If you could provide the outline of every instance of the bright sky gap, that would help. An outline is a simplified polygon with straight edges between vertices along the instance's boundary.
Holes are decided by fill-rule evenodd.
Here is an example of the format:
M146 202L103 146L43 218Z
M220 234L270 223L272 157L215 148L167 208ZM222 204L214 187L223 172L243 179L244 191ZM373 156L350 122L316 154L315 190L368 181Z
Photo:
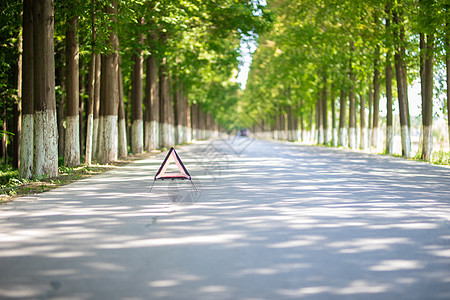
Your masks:
M258 46L257 39L258 41L258 35L255 33L250 33L250 35L241 34L240 47L239 51L241 56L238 59L239 63L237 81L239 83L242 90L246 90L245 89L252 60L253 54L256 50ZM255 8L254 15L261 15L262 11L256 7L260 5L267 6L266 0L253 0L252 2Z

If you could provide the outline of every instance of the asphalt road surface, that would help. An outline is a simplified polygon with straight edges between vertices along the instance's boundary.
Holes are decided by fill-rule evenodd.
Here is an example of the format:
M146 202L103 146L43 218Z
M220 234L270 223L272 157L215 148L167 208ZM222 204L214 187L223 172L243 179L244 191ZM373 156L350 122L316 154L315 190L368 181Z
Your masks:
M234 140L201 142L176 148L193 179L197 193L190 181L156 181L151 194L147 193L165 153L46 193L19 198L11 203L0 206L0 299L296 299L450 299L450 169L396 158L324 148L238 138Z

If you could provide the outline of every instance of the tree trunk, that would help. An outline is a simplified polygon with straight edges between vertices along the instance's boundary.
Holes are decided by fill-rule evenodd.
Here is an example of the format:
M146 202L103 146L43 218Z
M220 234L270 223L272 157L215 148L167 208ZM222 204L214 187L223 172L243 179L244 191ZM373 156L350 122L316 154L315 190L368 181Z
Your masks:
M183 93L182 88L183 90L183 84L177 79L175 79L175 90L174 94L175 112L175 121L176 131L175 129L176 135L175 133L176 140L175 140L177 144L183 144L185 141L184 118L184 105L183 101L184 101Z
M3 103L2 120L3 120L2 129L3 133L2 134L2 141L1 154L4 164L7 164L7 118L6 120L7 112L7 104L5 99L3 99Z
M400 118L401 129L402 149L402 155L406 157L410 157L411 147L410 132L409 109L407 90L407 80L406 75L407 75L405 59L405 31L403 23L399 14L395 9L393 12L393 20L397 28L399 28L395 34L400 38L396 45L395 56L395 63L397 83L397 89L399 102Z
M353 87L350 87L349 96L349 147L352 149L356 149L357 145L356 132L356 101Z
M168 108L169 89L168 85L167 70L166 72L165 58L159 69L159 86L160 106L159 104L160 110L160 139L161 147L170 147L169 133Z
M94 96L94 100L93 123L93 127L92 156L98 158L99 154L99 142L98 144L100 132L99 127L100 121L99 123L100 117L100 101L101 79L101 55L96 53L95 58L95 73Z
M193 140L198 140L198 105L195 103L193 103L191 107L191 118L192 136Z
M91 39L92 45L91 59L89 67L88 86L88 102L86 118L87 118L86 139L85 165L91 165L92 161L93 145L93 130L94 122L93 114L94 116L95 88L96 73L95 71L96 65L95 42L96 38L95 15L95 0L92 0L91 3L92 10L91 15L91 19L92 35Z
M118 72L118 53L119 43L117 34L112 29L107 42L112 46L112 52L106 55L102 55L101 74L100 108L99 149L99 159L100 163L108 163L117 160L118 153L118 105L119 101ZM112 6L106 6L106 13L116 22L115 16L117 13L117 2L113 1Z
M447 108L448 125L449 145L450 148L450 22L448 21L450 18L448 11L447 12L446 32L445 35L446 55L446 72L447 78L446 76L447 86Z
M173 83L172 76L169 72L168 81L168 98L165 98L168 100L167 105L167 109L169 116L168 115L169 129L169 136L170 146L174 146L175 144L175 124L174 105L172 89Z
M79 55L77 35L78 20L78 16L74 17L71 17L68 21L66 32L66 91L67 95L66 104L66 127L65 136L64 159L65 166L72 167L80 165L80 148L79 115Z
M23 52L22 57L23 61L22 84L22 126L20 152L20 156L19 177L22 178L28 179L32 177L33 162L33 155L34 115L33 117L34 109L34 87L33 44L33 31L32 0L23 0Z
M314 132L312 131L315 131L313 127L314 110L314 106L312 105L310 106L309 123L309 129L308 127L309 133L309 142L312 143L314 138L313 136Z
M198 111L198 140L203 140L204 138L203 126L205 117L203 112L201 103L199 103L197 107Z
M434 34L427 34L422 38L424 39L423 48L421 48L421 53L423 50L423 74L420 79L423 81L422 88L422 114L423 138L422 159L428 161L431 157L433 145L433 125L432 127L433 115L432 111L433 103L433 76L434 54L433 56L434 48Z
M317 143L319 144L323 144L324 142L324 133L323 120L323 116L322 109L323 111L322 102L322 92L324 91L320 91L318 96L316 104L316 125L318 130L317 131Z
M200 121L199 119L200 125L200 131L201 139L203 140L207 139L207 132L206 132L208 127L207 124L207 114L203 108L203 106L201 103L199 106L199 110Z
M339 139L339 146L346 147L347 145L347 140L346 119L346 113L347 105L346 92L344 88L341 89L340 100L340 110Z
M79 100L79 138L80 160L82 155L85 150L84 145L85 147L85 128L86 124L85 117L85 106L86 98L85 100L86 88L85 77L84 73L85 73L84 65L81 63L80 65L81 73L79 77L80 84L79 95L80 93Z
M386 54L386 66L385 70L386 84L387 113L386 136L386 152L389 154L393 154L394 150L394 135L393 120L392 85L392 75L391 52L388 46ZM390 8L389 3L386 6L386 24L385 22L386 33L389 34L390 28Z
M286 109L287 109L287 128L288 132L287 136L287 140L291 142L295 141L294 135L293 118L292 108L289 104Z
M65 56L58 52L55 55L56 63L57 67L55 71L56 80L55 84L60 86L62 93L58 93L57 104L57 120L58 142L58 157L64 157L65 135L65 127L64 129L65 113L66 109L65 108L66 89L65 84L65 74L63 66L64 65L63 58Z
M131 118L131 101L127 101L127 103L124 102L124 107L125 121L125 125L126 131L125 129L126 135L126 139L129 144L131 150L131 145L130 141L131 137L131 125L132 127ZM131 89L128 93L128 99L131 99ZM123 84L119 84L119 88L122 88L122 92L123 90ZM128 145L127 143L127 147L128 149Z
M281 136L280 130L281 126L281 118L279 110L277 114L275 117L275 129L273 133L273 137L275 140L279 140L281 139L280 135Z
M368 144L368 140L366 123L365 104L365 99L363 95L360 95L360 148L363 150L367 149Z
M122 72L121 67L122 61L121 57L119 57L118 80L119 101L118 114L118 156L122 158L127 156L128 152L127 141L127 126L126 122L124 105L123 94L123 83ZM138 153L140 152L135 152Z
M33 23L34 69L34 148L33 175L39 177L43 175L50 177L54 177L58 176L58 159L56 111L55 86L54 47L54 23L53 0L35 0L33 3Z
M372 140L373 126L372 127L373 121L373 91L372 87L369 87L368 96L368 107L369 111L368 116L368 140L370 141Z
M356 83L355 75L352 64L352 59L351 57L349 64L349 75L350 79L349 100L349 147L352 149L356 149L356 103L354 91L355 81ZM354 51L354 45L352 42L350 48L351 46L350 52L351 50L352 55Z
M192 141L192 135L191 116L191 107L189 103L189 100L187 92L184 96L185 110L186 118L185 123L186 121L186 141L187 143L191 143Z
M204 128L203 124L205 123L205 116L202 108L202 104L200 102L198 105L198 138L199 140L203 140L205 136L204 132Z
M329 140L328 139L328 103L327 97L328 99L327 83L327 79L326 72L324 72L323 77L323 86L321 96L321 106L322 118L321 116L323 131L323 145L327 145Z
M20 147L21 139L22 105L22 69L23 65L22 54L23 45L22 34L19 34L18 48L19 54L18 62L17 67L17 74L16 78L17 82L16 87L17 85L17 101L14 102L13 111L13 124L14 128L13 145L13 168L19 169L20 165Z
M173 109L172 100L170 96L170 80L167 72L166 65L165 61L161 64L159 73L160 95L160 127L161 125L160 135L161 147L169 147L174 145L173 136L174 131L173 124Z
M293 142L298 141L299 141L299 132L298 127L299 119L297 114L298 110L296 106L298 106L297 105L293 107L292 106L290 107L291 121L291 139Z
M337 147L338 145L338 130L336 126L336 105L335 90L333 85L332 84L331 91L331 104L332 124L332 143L333 147Z
M373 121L372 125L373 125L371 141L371 145L376 151L378 147L379 131L379 111L380 89L380 72L379 68L380 60L380 49L378 45L375 50L374 68L373 83Z
M154 56L150 55L146 60L146 81L145 104L146 108L145 143L145 147L146 151L151 151L159 148L159 109L159 93L158 74L158 70Z
M203 110L203 105L200 105L200 114L199 112L200 117L201 135L201 139L204 140L208 138L207 132L208 126L208 115L204 109Z
M92 153L93 131L93 116L94 106L95 84L95 64L96 56L93 51L91 54L91 60L89 68L88 91L89 99L88 97L87 118L86 140L85 165L91 165L92 161Z
M303 142L305 141L306 134L306 130L304 124L304 117L302 112L300 115L300 141Z
M213 119L210 113L208 112L209 113L205 113L205 128L204 126L205 134L205 139L209 139L212 135L213 129Z
M143 61L142 50L138 49L139 53L133 53L132 60L134 63L131 79L131 83L132 87L131 92L132 111L131 144L131 149L132 153L142 153L144 149L144 136L142 104L143 100L143 88L142 84L143 76ZM139 46L143 44L144 35L140 34L138 42ZM143 18L139 18L139 25L143 25Z

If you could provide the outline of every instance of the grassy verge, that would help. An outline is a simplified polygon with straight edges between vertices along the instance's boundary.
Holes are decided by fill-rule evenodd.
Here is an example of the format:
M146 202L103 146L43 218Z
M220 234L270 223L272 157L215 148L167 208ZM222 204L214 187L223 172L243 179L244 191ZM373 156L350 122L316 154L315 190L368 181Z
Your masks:
M415 156L408 158L403 157L401 154L388 154L385 149L384 152L377 153L379 152L370 151L370 148L369 150L365 150L373 154L386 155L394 157L402 158L410 160L419 161L428 163L436 165L449 166L450 166L450 152L446 152L442 150L436 151L433 152L430 158L430 160L426 161L421 158L421 153L420 151L415 154ZM321 144L317 145L315 144L311 146L327 147L330 148L339 149L352 150L349 148L345 148L341 146L337 147L334 147L330 142L327 144ZM358 148L354 150L357 151L363 151Z
M82 179L108 171L127 164L132 161L142 159L153 155L156 153L145 153L143 154L133 155L117 161L111 164L105 165L96 164L89 166L81 166L70 168L60 165L59 168L59 176L54 178L47 178L44 176L40 178L26 179L20 179L19 176L18 170L13 170L10 166L4 165L0 166L0 186L1 190L0 197L0 205L11 201L16 197L32 194L41 193L70 183ZM63 164L61 160L59 164Z

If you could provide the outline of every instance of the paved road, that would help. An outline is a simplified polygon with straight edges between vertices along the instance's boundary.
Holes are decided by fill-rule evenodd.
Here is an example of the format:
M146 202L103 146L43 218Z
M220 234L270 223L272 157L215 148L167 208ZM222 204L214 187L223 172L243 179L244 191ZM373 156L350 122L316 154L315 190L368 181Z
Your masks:
M348 152L341 150L262 141L255 141L248 145L242 140L235 140L229 148L224 142L204 142L177 148L200 193L195 195L188 181L158 181L150 195L145 194L164 155L136 162L122 168L42 194L21 198L0 207L0 299L301 299L450 299L450 169L393 158Z

